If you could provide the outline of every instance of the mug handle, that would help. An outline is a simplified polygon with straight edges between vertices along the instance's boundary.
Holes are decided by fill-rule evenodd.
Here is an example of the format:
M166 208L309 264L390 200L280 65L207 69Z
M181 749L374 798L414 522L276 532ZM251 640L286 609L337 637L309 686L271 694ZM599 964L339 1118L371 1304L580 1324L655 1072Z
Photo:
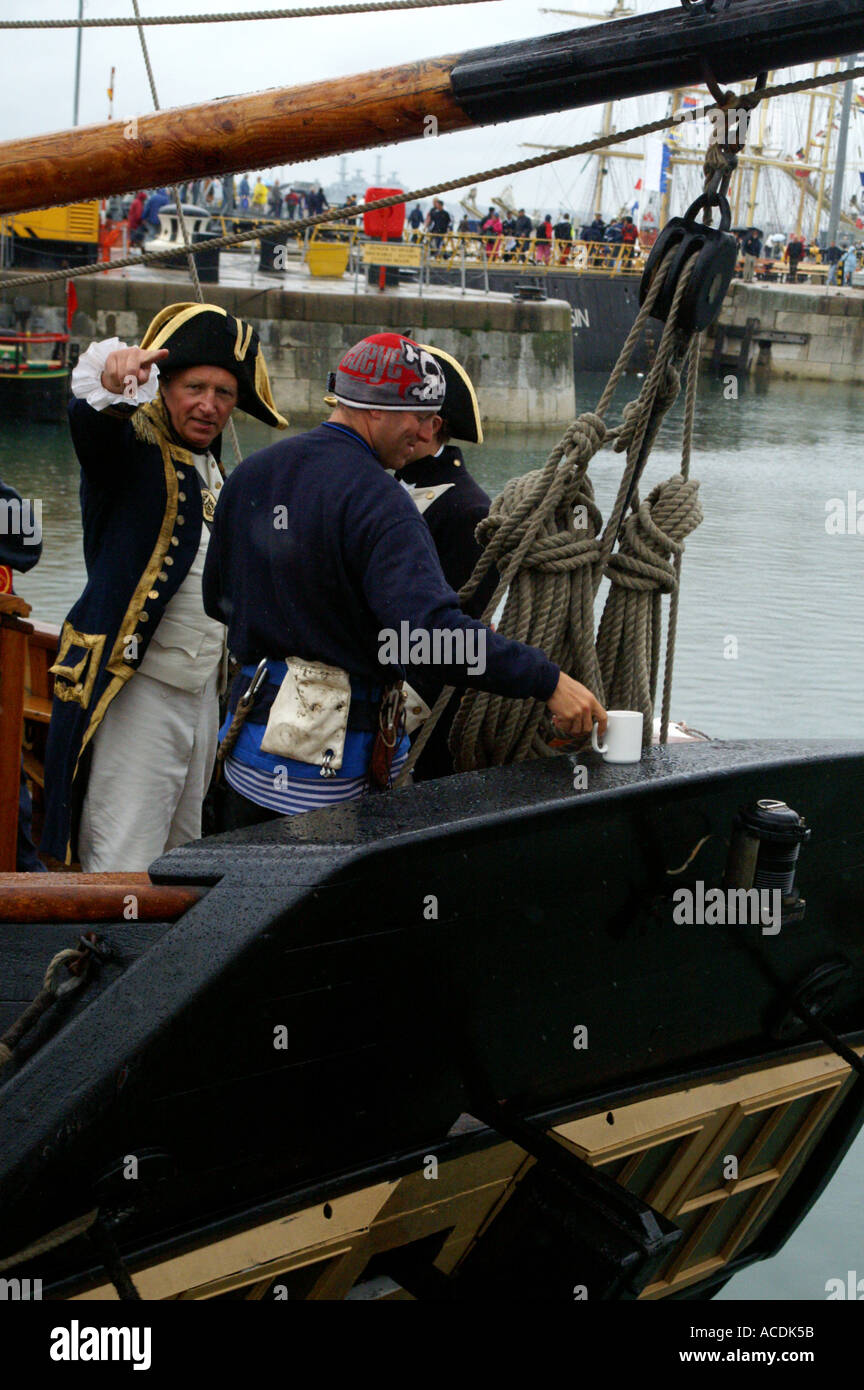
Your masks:
M598 742L598 731L599 725L595 722L592 726L592 732L591 736L592 746L596 752L602 755L608 751L608 744Z

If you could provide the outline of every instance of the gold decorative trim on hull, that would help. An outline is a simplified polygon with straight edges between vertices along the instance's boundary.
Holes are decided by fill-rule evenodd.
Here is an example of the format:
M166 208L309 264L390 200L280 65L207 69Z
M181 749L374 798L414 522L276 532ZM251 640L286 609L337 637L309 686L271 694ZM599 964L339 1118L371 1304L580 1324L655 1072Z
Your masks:
M824 1127L852 1079L850 1068L832 1053L647 1101L561 1126L557 1131L589 1165L599 1168L684 1230L684 1238L654 1281L639 1296L645 1300L658 1299L696 1283L721 1269L753 1239L788 1185L794 1166Z
M720 1268L756 1235L853 1079L850 1068L831 1052L633 1101L611 1111L607 1109L561 1124L552 1132L590 1165L600 1168L685 1229L685 1236L642 1299L656 1299L696 1283ZM282 1298L316 1301L363 1297L401 1301L411 1296L388 1279L375 1279L369 1267L376 1255L439 1236L442 1243L434 1267L449 1275L494 1221L535 1161L507 1140L439 1164L433 1179L428 1159L419 1170L272 1220L190 1251L130 1270L143 1299ZM114 1287L106 1282L77 1296L78 1300L116 1299ZM738 1177L725 1177L730 1156L736 1160Z

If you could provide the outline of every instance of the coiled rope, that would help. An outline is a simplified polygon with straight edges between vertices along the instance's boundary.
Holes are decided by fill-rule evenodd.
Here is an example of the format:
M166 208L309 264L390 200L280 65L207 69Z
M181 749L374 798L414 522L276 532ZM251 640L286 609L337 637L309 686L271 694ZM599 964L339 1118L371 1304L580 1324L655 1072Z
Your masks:
M660 652L662 595L676 594L685 539L702 519L697 485L689 479L699 344L677 328L678 311L692 271L691 261L680 275L656 356L638 398L625 407L621 427L609 431L603 419L665 280L674 249L660 266L595 411L582 414L571 425L542 468L510 480L476 531L486 548L458 598L464 606L494 563L501 579L482 617L488 623L506 590L507 598L497 629L502 635L540 647L561 669L590 688L602 702L643 712L643 740L651 742ZM463 694L448 740L457 772L549 755L552 727L543 704L470 690ZM642 504L637 486L663 419L679 394L685 353L688 387L681 474L657 486ZM621 482L605 531L587 471L593 456L607 443L628 456ZM395 785L403 786L455 691L449 686L440 694ZM594 635L594 600L605 574L611 586L596 642ZM674 627L670 618L670 651L666 684L671 685ZM669 689L662 702L668 723Z
M606 705L643 712L643 747L650 746L660 661L663 594L671 595L659 739L667 742L684 541L703 520L697 484L689 476L702 334L680 330L679 310L695 265L691 258L679 274L656 356L638 398L625 406L620 429L607 432L604 418L636 343L658 297L676 249L672 247L659 267L594 413L582 414L570 427L542 469L511 480L475 533L487 545L459 598L468 601L494 561L501 580L482 617L487 624L506 590L507 598L499 626L502 635L539 646L565 672L583 683ZM457 772L550 753L546 710L538 700L518 701L471 689L464 693L448 739ZM682 363L687 376L680 473L655 487L643 503L637 487L664 417L680 393ZM604 442L628 456L608 524L599 539L600 516L586 468ZM705 190L725 195L742 138L721 145L716 134L703 165ZM455 690L443 689L395 785L404 786ZM611 584L595 644L593 621L594 600L604 576Z

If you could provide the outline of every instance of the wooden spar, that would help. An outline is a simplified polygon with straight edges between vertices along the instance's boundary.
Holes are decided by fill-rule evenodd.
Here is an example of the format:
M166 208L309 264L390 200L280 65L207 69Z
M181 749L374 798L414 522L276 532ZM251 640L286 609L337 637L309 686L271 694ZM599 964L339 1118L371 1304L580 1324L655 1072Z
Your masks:
M706 58L720 83L738 82L766 71L864 50L864 7L859 0L751 0L720 11L671 10L354 76L155 113L124 124L120 121L0 144L0 214L258 167L272 167L404 140L589 105L704 82Z
M295 163L328 154L422 137L427 116L434 116L440 134L466 128L473 123L457 106L450 90L450 75L457 58L430 61L301 87L276 90L156 113L126 124L115 122L0 144L0 213L181 182L189 178Z
M207 890L200 886L165 886L152 883L147 873L47 873L43 874L5 873L0 880L0 921L25 924L69 922L76 923L111 922L119 926L125 921L175 921L198 902Z

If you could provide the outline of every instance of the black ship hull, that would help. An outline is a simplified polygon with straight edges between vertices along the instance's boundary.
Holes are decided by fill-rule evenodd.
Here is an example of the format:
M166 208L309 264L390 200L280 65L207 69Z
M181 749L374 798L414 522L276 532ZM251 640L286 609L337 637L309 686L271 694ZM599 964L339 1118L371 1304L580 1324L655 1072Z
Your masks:
M608 372L613 368L638 312L640 279L638 274L604 274L596 272L539 271L529 266L496 266L488 270L488 289L493 292L515 294L518 286L528 286L540 291L546 298L562 300L570 304L573 335L574 372ZM652 320L634 352L628 370L643 373L649 368L662 331L662 324ZM429 272L432 283L456 286L462 283L459 269L433 269ZM485 288L483 271L471 269L466 271L466 285L473 290Z
M57 423L65 421L69 394L69 371L59 373L26 375L20 374L4 378L0 375L0 418L38 423Z
M208 885L207 894L174 925L121 919L98 930L115 957L65 1018L61 1006L21 1047L0 1091L0 1273L43 1281L46 1297L110 1290L105 1269L121 1262L146 1297L217 1296L245 1286L287 1286L289 1297L341 1297L379 1275L420 1298L472 1300L502 1296L572 1301L574 1283L594 1298L708 1297L736 1270L779 1249L828 1180L864 1119L864 1081L818 1030L826 1021L843 1051L864 1040L864 944L861 939L864 748L856 744L692 744L652 750L640 766L615 768L587 757L588 789L576 791L568 757L471 774L199 842L174 851L150 868L156 883ZM734 817L744 803L779 797L806 817L814 838L802 851L798 884L807 901L772 934L760 926L676 925L673 891L723 883ZM2 1028L37 990L48 959L77 936L74 927L2 925Z
M99 257L99 247L97 243L75 239L65 239L13 232L9 234L10 248L8 265L16 270L55 270L67 267L77 267L95 263Z

